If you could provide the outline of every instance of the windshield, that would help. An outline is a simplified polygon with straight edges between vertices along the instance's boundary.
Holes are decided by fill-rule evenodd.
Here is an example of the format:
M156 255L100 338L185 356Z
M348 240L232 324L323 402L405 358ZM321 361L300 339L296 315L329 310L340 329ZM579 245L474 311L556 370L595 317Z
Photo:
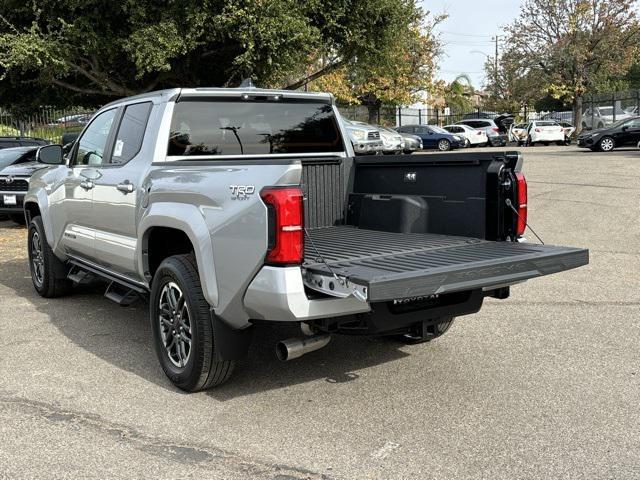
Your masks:
M312 101L288 101L261 100L249 101L237 99L204 99L182 101L175 104L167 155L255 155L301 153L340 152L344 149L333 109L330 104Z
M11 165L19 159L26 153L30 150L24 149L6 149L0 150L0 169Z

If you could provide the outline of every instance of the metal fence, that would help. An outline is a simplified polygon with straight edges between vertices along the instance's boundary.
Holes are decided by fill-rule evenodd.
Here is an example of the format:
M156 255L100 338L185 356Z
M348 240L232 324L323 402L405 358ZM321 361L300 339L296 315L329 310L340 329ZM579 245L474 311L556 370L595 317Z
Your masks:
M57 109L53 107L43 107L30 114L18 114L9 112L0 108L0 136L26 136L46 139L55 143L61 143L64 134L79 132L87 124L93 113L93 109L78 107L70 109Z

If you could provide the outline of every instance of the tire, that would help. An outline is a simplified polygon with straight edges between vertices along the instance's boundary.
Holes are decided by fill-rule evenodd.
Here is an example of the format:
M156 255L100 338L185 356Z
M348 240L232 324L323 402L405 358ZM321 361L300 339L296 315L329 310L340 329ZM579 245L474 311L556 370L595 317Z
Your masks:
M26 220L24 215L22 214L10 214L9 217L13 222L18 224L21 225L26 225Z
M437 146L438 150L443 151L449 151L451 148L451 144L448 140L444 139L442 139L438 142Z
M615 143L612 137L608 136L603 136L598 142L598 149L603 152L608 152L612 151L615 147Z
M444 335L449 329L453 323L455 317L443 317L439 323L428 326L426 335L414 335L409 333L395 336L397 339L406 344L411 345L425 343Z
M563 146L567 145L566 141L559 141L555 142L557 146Z
M214 334L210 308L203 294L195 259L193 255L177 255L167 258L162 262L154 276L150 299L150 318L154 347L163 371L175 386L187 392L195 392L220 385L230 378L236 362L230 361L217 361L215 357ZM178 325L182 330L178 344L172 332L178 332ZM176 310L171 311L170 302L177 303Z
M526 142L526 146L534 146L535 144L536 143L532 141L531 136L528 136Z
M42 221L40 216L35 216L31 221L29 226L27 247L28 251L29 264L33 285L39 295L46 298L50 298L62 296L71 292L72 282L66 278L68 274L66 265L54 255L47 241Z
M471 145L471 143L469 139L467 138L465 138L465 140L463 148L469 148Z
M549 142L543 142L544 147L545 146L549 146Z

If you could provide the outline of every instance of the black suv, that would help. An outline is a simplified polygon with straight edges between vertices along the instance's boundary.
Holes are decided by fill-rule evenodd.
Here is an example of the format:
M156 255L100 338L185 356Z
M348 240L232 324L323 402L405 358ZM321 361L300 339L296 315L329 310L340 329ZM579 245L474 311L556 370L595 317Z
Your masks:
M0 149L19 147L34 146L42 146L50 144L51 142L45 139L33 137L18 137L20 136L8 137L4 136L0 138Z
M639 144L640 140L640 117L634 117L634 118L622 120L618 122L603 128L591 131L583 132L578 138L578 146L606 152L612 151L615 148L626 146L635 146Z

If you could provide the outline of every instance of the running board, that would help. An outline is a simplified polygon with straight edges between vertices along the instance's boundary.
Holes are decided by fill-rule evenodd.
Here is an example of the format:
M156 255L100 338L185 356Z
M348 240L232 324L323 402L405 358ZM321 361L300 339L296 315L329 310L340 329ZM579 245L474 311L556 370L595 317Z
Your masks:
M104 296L122 306L128 306L140 299L146 298L148 292L145 287L123 279L118 275L106 271L94 265L87 263L80 259L70 258L69 261L71 268L67 278L73 281L77 284L87 282L96 277L110 282L105 292Z

